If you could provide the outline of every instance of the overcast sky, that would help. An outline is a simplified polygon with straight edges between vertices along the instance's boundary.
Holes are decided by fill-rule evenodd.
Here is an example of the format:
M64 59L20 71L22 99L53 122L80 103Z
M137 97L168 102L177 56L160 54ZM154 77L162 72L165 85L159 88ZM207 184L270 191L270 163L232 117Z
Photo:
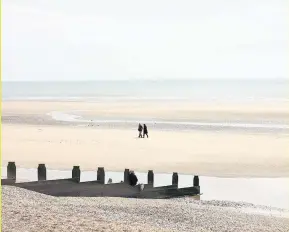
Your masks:
M130 0L101 1L91 0L2 0L2 80L92 80L109 79L208 78L283 78L288 76L288 62L289 41L288 32L289 25L287 0L178 0L150 0L142 1Z

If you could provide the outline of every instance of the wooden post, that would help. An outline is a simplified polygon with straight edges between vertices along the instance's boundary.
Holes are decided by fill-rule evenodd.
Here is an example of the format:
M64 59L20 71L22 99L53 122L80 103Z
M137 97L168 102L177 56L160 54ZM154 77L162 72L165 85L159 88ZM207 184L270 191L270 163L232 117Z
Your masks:
M148 173L148 177L147 175L148 180L148 184L151 184L153 187L154 183L154 175L153 170L149 170Z
M75 182L79 183L80 181L80 177L81 173L80 168L79 166L73 166L72 173L72 178L73 178Z
M104 167L98 167L97 174L97 181L99 181L99 183L104 184L105 182L105 174Z
M194 176L194 180L193 183L194 187L198 190L198 194L200 194L200 188L199 181L199 177L198 176Z
M195 187L199 187L199 177L198 176L194 176L193 183L194 188Z
M16 167L15 162L8 162L7 169L7 179L12 179L16 181Z
M46 180L47 176L46 175L46 168L45 164L39 164L38 167L38 181Z
M176 172L174 172L172 176L172 185L174 185L178 186L178 173Z
M130 184L129 183L129 169L125 169L124 172L124 183Z

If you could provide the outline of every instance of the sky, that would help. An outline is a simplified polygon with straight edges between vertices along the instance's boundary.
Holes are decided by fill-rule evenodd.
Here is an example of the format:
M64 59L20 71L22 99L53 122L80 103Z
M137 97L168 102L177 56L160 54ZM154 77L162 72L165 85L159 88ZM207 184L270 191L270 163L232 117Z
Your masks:
M111 80L134 79L169 79L220 78L288 78L289 25L287 0L174 0L148 0L144 1L126 0L97 1L93 0L2 0L2 81L33 80L37 81L58 80Z

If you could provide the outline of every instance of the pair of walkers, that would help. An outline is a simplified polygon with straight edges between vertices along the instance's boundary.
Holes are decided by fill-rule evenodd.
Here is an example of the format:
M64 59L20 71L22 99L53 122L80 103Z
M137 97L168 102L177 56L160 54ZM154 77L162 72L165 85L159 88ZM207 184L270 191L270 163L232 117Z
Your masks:
M146 135L148 139L148 130L146 124L143 125L143 127L140 123L138 127L139 136L137 137L142 138L146 137L144 136Z

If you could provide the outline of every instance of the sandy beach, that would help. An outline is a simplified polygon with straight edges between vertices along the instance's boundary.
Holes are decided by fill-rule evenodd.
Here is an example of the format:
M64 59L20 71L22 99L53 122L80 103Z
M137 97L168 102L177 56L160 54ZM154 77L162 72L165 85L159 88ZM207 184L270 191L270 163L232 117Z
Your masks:
M146 172L151 168L157 173L170 173L175 172L200 176L245 178L258 177L289 177L288 155L289 149L288 129L273 128L275 124L288 125L289 110L281 104L247 105L201 104L185 102L172 102L168 105L161 102L100 102L4 101L3 105L2 118L2 166L15 160L17 167L36 168L39 163L45 163L48 169L71 170L73 165L79 165L82 171L95 171L97 167L103 166L108 171L122 171L126 168L133 169L137 172ZM106 198L56 198L12 187L2 186L2 197L3 231L9 232L22 230L37 231L69 231L73 230L84 231L262 231L288 231L288 212L280 209L277 214L273 214L274 208L256 206L251 204L209 200L196 201L190 198L167 200L149 200ZM138 122L134 119L145 120L149 119L149 138L142 139L138 138L137 129ZM215 126L214 122L223 123L232 123L232 127ZM200 124L190 126L187 122L209 122L205 127ZM273 125L270 129L262 129L259 125ZM285 200L278 203L285 208ZM170 119L172 123L161 123ZM257 127L246 127L258 123ZM22 176L16 176L20 181ZM240 123L239 128L234 125ZM251 188L247 191L255 191Z
M176 171L189 174L196 173L200 175L221 176L288 176L289 170L288 163L288 137L261 134L255 135L208 132L201 132L195 133L150 131L150 139L138 139L135 131L131 130L99 129L52 126L10 125L3 124L3 162L15 161L24 167L34 167L43 162L50 168L70 168L74 165L80 165L82 170L95 170L97 166L102 166L111 171L118 171L129 168L139 171L155 170L159 172L171 172Z
M148 1L144 3L139 1L13 1L5 0L0 3L3 10L3 27L1 93L1 215L3 232L91 232L281 232L289 232L289 141L288 48L288 22L285 1Z
M111 171L122 171L125 167L145 172L150 169L160 172L174 172L214 176L241 177L283 177L289 175L288 153L289 149L289 138L287 133L264 133L240 131L229 131L225 130L217 131L213 129L205 131L199 130L180 131L177 127L169 131L153 128L149 130L150 139L137 139L137 130L126 125L121 129L109 124L105 126L97 124L91 126L86 123L75 124L70 122L65 124L52 119L47 113L57 111L67 112L73 110L83 110L82 116L92 115L104 117L108 114L118 117L122 115L129 116L133 112L136 117L149 106L147 102L136 108L136 103L130 102L110 103L106 104L102 103L60 102L41 102L27 101L11 102L3 102L3 114L4 122L2 128L3 153L2 160L4 164L9 161L16 161L21 167L34 167L41 163L46 163L49 168L69 169L74 165L80 165L82 170L95 170L97 166L102 166ZM160 106L160 103L153 103L149 111L152 117L163 119L164 115L180 120L185 117L177 114L190 115L203 115L205 118L212 115L220 120L222 111L225 115L223 119L232 115L242 118L246 116L246 120L252 120L260 114L280 119L288 114L287 108L276 105L253 107L255 111L249 107L246 111L244 106L239 108L221 105L209 109L204 106L199 109L196 104L192 111L191 104L185 103ZM189 120L195 120L194 116L190 116ZM215 109L215 113L209 112Z

